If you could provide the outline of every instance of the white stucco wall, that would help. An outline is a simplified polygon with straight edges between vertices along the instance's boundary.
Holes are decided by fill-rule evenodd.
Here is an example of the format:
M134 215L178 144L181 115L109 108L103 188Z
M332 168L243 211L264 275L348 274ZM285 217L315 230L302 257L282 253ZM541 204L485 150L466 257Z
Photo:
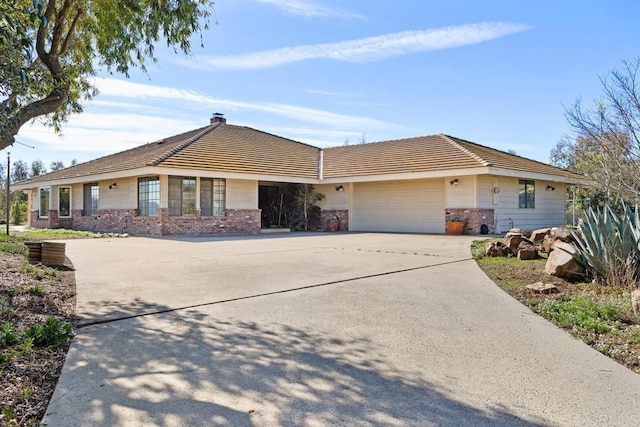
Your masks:
M99 182L99 209L136 209L138 201L137 186L137 178L122 178L109 181L103 181ZM117 184L112 189L108 187L113 184Z
M479 208L495 209L496 233L506 232L511 226L531 230L545 227L566 225L565 209L565 184L554 182L535 180L535 209L519 209L518 191L519 178L499 177L485 175L480 175L478 179L477 191ZM554 187L556 191L546 191L547 184ZM497 194L492 191L496 187L501 190Z
M476 206L477 194L477 176L470 176L458 177L452 176L444 179L445 195L445 204L446 208L473 208ZM451 181L458 180L456 185L451 185Z
M324 210L349 210L349 184L320 184L314 186L315 191L324 195L325 197L317 203L320 208ZM345 191L335 191L338 186L342 185Z
M248 180L226 179L226 208L231 209L258 209L258 181L252 180Z

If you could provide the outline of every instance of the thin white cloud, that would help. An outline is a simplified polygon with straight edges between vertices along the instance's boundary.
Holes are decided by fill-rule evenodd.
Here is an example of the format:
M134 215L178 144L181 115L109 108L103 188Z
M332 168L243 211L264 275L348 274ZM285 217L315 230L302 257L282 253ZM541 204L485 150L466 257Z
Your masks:
M178 101L183 105L188 104L197 106L200 110L204 107L214 110L232 111L237 110L246 110L263 112L303 122L325 125L330 125L336 127L374 129L387 128L392 125L385 122L362 116L345 115L317 109L293 105L276 103L252 103L211 97L202 93L167 87L163 87L125 81L109 78L97 81L101 95L133 99L161 99Z
M326 96L343 97L350 97L357 96L354 94L337 92L331 91L312 89L308 89L304 91L310 94Z
M180 60L181 64L198 69L258 69L269 68L291 63L314 59L330 59L347 62L370 62L407 54L467 46L493 40L530 29L528 25L504 22L489 22L415 31L407 31L342 42L288 47L253 53L212 57L199 57L195 60Z
M347 19L365 19L362 15L339 9L327 7L313 2L301 0L258 0L258 2L272 5L289 14L306 18L323 17L327 17Z

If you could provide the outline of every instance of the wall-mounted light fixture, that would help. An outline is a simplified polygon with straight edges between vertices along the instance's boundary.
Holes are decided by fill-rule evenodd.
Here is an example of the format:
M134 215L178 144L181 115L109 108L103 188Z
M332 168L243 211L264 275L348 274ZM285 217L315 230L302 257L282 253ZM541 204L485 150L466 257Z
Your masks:
M114 183L110 185L109 184L108 188L111 189L117 188L117 183Z
M459 180L456 178L449 182L450 185L453 186L457 186L459 184Z
M340 186L335 187L335 190L339 192L343 192L344 190L344 189L343 185L338 185Z
M493 193L496 194L500 193L500 188L498 187L494 187L493 189Z
M546 191L555 191L555 187L551 186L552 185L547 185L546 187Z

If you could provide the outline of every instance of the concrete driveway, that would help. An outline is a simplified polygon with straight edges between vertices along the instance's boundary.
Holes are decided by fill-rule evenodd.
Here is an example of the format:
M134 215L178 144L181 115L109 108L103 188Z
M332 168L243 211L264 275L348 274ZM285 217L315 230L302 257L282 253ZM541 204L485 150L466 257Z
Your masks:
M640 425L640 377L607 358L535 315L497 288L478 268L469 254L470 237L381 234L323 234L275 236L177 239L128 238L67 241L67 253L76 266L80 326L43 424L51 426L161 425L166 426L223 425L245 426L430 425Z

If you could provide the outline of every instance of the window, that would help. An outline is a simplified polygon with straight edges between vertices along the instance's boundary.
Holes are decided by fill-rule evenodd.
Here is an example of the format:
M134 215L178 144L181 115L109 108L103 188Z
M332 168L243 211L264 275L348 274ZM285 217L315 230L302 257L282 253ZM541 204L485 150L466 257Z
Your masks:
M44 218L48 218L48 215L50 203L50 187L44 187L39 189L39 217Z
M94 216L97 214L99 199L99 188L98 183L92 183L90 184L85 184L84 187L83 204L84 216Z
M58 195L58 213L59 217L67 217L65 218L71 217L71 187L59 187L58 190L59 194Z
M225 212L225 195L226 183L224 179L200 178L200 194L201 216L222 216Z
M160 185L159 176L138 179L138 202L139 216L156 216L160 201Z
M196 211L196 177L183 177L169 176L169 216L195 215Z
M519 208L534 209L535 207L535 182L528 180L519 180Z

